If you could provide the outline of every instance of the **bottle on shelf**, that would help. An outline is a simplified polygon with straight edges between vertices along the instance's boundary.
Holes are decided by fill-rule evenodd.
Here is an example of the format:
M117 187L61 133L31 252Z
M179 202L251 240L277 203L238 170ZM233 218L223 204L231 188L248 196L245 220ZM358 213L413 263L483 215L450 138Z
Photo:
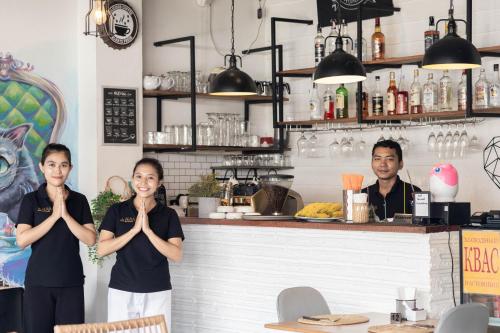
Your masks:
M375 31L372 35L372 60L377 60L384 59L385 57L385 37L383 33L381 32L380 19L378 16L375 20Z
M423 112L422 107L422 88L419 79L419 70L415 68L414 73L414 79L412 84L410 88L410 113L414 114L418 114Z
M327 38L325 44L326 42L325 48L326 46L326 54L328 55L332 53L336 48L335 44L338 33L335 19L330 20L332 24L331 28L330 33Z
M365 118L369 116L369 96L365 86L363 82L362 84L362 93L361 97L362 107L362 117Z
M458 85L457 92L458 111L466 111L467 105L467 84L466 82L467 78L467 74L466 69L462 71L461 79Z
M317 88L315 83L313 81L312 87L309 92L309 107L310 119L313 120L319 120L323 119L323 114L321 109L320 104Z
M492 107L499 107L500 105L500 81L499 64L494 64L493 69L494 67L494 77L492 83L491 81L489 92L490 90L490 104L488 104Z
M339 119L348 118L348 91L344 84L341 84L336 91L336 118Z
M427 81L423 87L423 101L422 99L423 112L436 112L438 109L438 88L436 84L433 79L433 73L429 73Z
M434 16L429 16L429 26L428 30L424 32L425 50L426 51L435 43L439 40L439 31L437 30L436 29L434 21Z
M390 115L395 115L396 113L396 103L398 92L398 90L396 86L395 76L395 72L390 72L390 81L389 86L387 90L387 114Z
M343 40L343 50L347 53L352 54L354 51L352 39L346 38L344 39ZM342 21L341 32L341 36L344 37L350 37L348 30L348 25L345 20L344 18Z
M453 96L452 87L452 83L451 79L448 74L448 70L444 70L443 75L439 82L439 110L442 111L451 111L452 109L452 94Z
M485 68L481 68L480 73L478 80L475 84L475 98L474 96L475 103L475 107L478 108L484 108L488 107L489 84L486 78Z
M317 66L325 56L325 39L322 34L321 26L318 23L317 30L317 34L314 40L315 58L315 66Z
M400 80L397 94L396 105L396 114L400 115L404 114L408 114L409 95L407 90L406 87L405 76L401 74L401 80Z
M331 86L328 86L323 95L323 103L324 119L327 120L334 119L335 117L335 97L333 92L331 88Z
M384 114L383 109L384 106L383 95L380 88L380 76L375 76L375 89L373 93L372 100L372 116L381 116Z

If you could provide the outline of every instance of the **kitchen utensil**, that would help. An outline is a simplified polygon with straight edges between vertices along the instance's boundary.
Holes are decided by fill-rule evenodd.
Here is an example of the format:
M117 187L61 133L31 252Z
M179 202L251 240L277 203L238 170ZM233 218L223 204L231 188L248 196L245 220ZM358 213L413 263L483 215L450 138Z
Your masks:
M151 75L148 75L144 76L143 81L143 85L144 89L149 90L156 90L161 84L161 79L159 76L155 76L150 74Z

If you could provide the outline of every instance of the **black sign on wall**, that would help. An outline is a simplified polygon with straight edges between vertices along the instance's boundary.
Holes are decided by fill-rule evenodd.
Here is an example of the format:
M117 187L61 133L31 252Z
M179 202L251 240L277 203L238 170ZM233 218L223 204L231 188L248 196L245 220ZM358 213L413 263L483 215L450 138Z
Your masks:
M137 90L135 89L113 88L103 88L104 140L104 144L137 144L137 104L136 102Z
M392 0L316 0L317 4L318 22L321 27L331 26L331 20L338 17L337 11L340 7L342 19L345 19L347 23L357 21L358 13L358 8L362 6L362 20L372 19L378 17L389 16L393 15L393 11L390 9L394 8Z

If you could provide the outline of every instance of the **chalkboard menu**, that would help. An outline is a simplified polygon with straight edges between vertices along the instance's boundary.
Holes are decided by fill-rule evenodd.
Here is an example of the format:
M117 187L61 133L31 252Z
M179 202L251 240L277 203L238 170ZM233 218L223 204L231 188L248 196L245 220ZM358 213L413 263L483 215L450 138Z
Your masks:
M103 88L104 118L104 144L137 144L137 126L136 89L110 88Z
M384 16L389 16L393 15L392 11L383 9L393 8L393 0L316 0L317 5L318 21L321 27L331 26L331 20L338 17L336 9L341 8L341 18L346 20L347 23L357 21L358 12L357 10L361 5L363 8L362 15L362 19L366 20Z

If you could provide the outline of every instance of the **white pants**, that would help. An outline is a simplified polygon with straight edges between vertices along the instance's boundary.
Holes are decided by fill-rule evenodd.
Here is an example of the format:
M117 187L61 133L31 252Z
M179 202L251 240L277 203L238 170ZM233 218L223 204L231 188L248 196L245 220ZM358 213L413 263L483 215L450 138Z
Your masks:
M118 321L158 315L164 314L166 323L167 323L168 333L171 333L171 290L149 293L135 293L109 288L108 295L108 322Z

